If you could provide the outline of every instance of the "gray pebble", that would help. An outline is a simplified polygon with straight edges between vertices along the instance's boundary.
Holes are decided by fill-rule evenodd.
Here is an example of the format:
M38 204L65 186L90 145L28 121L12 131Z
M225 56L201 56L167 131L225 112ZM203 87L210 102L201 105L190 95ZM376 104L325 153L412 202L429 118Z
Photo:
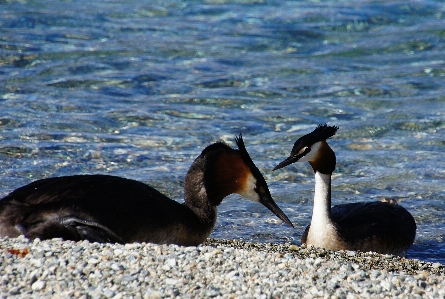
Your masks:
M445 298L444 264L430 263L385 255L347 251L332 251L288 244L261 244L230 240L218 240L210 239L203 245L196 247L182 247L173 245L135 244L118 245L63 241L59 239L31 242L22 237L0 239L0 284L0 298L102 298L170 298L174 297L189 298L331 298ZM12 253L6 249L25 250L29 253L22 255Z
M31 288L34 291L39 291L43 289L44 289L45 285L45 282L40 280L35 281L32 285Z

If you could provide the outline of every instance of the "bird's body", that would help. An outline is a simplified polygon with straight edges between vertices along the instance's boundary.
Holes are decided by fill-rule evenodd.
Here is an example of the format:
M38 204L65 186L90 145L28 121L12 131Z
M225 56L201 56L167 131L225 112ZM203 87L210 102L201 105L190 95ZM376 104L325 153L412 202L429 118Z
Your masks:
M170 199L150 186L137 181L108 175L77 175L39 180L14 191L1 201L9 202L8 206L3 206L0 218L0 236L17 236L22 234L31 239L37 238L46 239L57 237L70 240L80 240L82 234L79 229L84 230L87 235L97 234L93 239L111 242L129 243L144 240L154 243L176 243L185 245L203 242L202 236L210 233L213 226L211 222L205 226L187 206ZM179 233L189 227L192 232ZM181 240L181 235L186 236L185 240ZM109 231L104 231L102 227L106 227ZM95 225L100 224L102 228Z
M239 150L233 149L223 143L216 143L208 146L194 162L187 173L185 181L185 203L179 203L169 198L150 186L134 180L108 175L80 175L43 179L17 189L0 201L0 237L25 235L29 239L38 238L42 239L59 238L76 241L84 239L97 242L116 242L120 243L145 242L164 244L197 245L205 241L212 231L217 218L217 207L226 196L233 193L238 193L249 199L262 203L284 221L291 225L289 220L273 201L263 177L251 160L240 136L237 140ZM256 190L249 184L253 182L262 188L261 192Z
M334 244L327 244L326 240L327 236L325 235L320 238L313 236L308 239L308 234L311 225L307 226L301 240L301 244L311 244L317 247L317 240L321 239L324 240L318 247L337 250L350 250L366 252L371 251L401 256L405 256L407 252L414 240L415 234L409 237L406 236L406 232L400 232L401 229L411 231L413 231L413 218L409 212L404 208L396 203L392 203L376 201L370 202L360 202L336 205L331 210L332 221L334 228Z
M302 243L333 250L354 250L367 251L404 256L414 241L416 232L416 225L413 217L407 210L393 201L387 201L363 202L337 205L331 208L331 175L335 168L336 160L335 154L325 140L333 136L338 128L320 125L313 132L302 137L296 141L290 156L274 168L279 169L295 162L309 162L315 173L315 189L313 213L311 223L306 229L302 238Z

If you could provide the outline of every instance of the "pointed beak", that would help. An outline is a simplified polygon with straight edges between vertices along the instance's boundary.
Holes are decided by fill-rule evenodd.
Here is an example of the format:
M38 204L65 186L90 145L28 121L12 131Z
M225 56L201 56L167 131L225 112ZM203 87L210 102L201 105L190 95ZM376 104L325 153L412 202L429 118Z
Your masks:
M298 161L301 157L301 155L297 155L299 156L290 156L278 164L273 170L274 171L282 168Z
M301 147L295 148L295 145L291 152L290 156L283 161L278 164L273 170L274 171L278 169L280 169L293 163L298 162L301 158L305 156L310 152L311 152L311 147L304 147L303 149L299 148Z
M264 205L266 207L271 211L279 218L284 222L292 227L294 227L292 223L285 214L277 205L274 201L272 197L269 195L264 194L264 195L260 197L260 203Z

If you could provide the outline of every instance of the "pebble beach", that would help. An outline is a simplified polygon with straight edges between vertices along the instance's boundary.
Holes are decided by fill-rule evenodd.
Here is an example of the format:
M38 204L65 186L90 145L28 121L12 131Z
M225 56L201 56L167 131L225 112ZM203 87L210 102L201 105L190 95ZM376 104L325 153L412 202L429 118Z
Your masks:
M331 251L290 244L264 244L230 240L208 239L205 244L195 247L138 243L122 245L64 241L57 239L41 241L21 237L0 239L0 298L214 298L441 298L445 298L445 265L373 253L364 253L349 251Z

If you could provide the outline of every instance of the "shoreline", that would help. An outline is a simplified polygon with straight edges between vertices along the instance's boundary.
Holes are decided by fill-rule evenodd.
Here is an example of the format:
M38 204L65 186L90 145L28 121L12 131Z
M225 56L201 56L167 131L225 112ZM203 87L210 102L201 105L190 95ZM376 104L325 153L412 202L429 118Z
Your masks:
M122 245L64 241L59 239L29 241L23 237L0 239L0 274L0 298L174 298L344 298L406 298L445 298L445 265L378 254L347 251L336 252L287 244L263 244L232 240L208 239L205 244L195 247L138 243Z
M262 250L270 252L278 252L284 254L292 254L301 259L310 258L322 258L328 260L342 260L360 265L360 269L365 270L386 270L392 272L404 272L411 274L421 271L427 271L433 274L440 274L445 275L445 265L440 263L421 261L423 260L413 259L371 252L347 251L336 251L316 248L312 246L308 247L304 245L299 246L294 244L281 244L259 243L235 240L224 240L209 238L203 245L215 247L220 246L227 246L239 249L251 249Z

